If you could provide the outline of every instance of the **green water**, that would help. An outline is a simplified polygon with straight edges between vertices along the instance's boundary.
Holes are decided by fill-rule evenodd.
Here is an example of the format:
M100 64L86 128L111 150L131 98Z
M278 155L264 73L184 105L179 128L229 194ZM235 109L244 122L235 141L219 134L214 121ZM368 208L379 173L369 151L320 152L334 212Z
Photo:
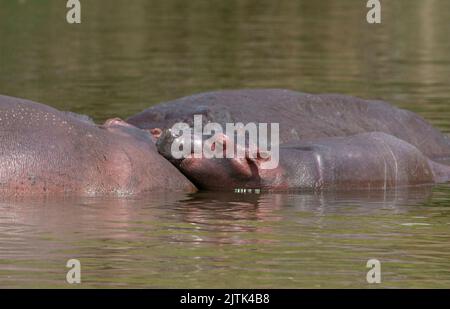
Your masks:
M150 1L82 0L82 25L70 25L65 22L66 1L34 0L1 0L0 5L0 93L39 101L62 109L89 114L100 122L112 116L126 117L158 102L208 90L256 87L278 87L310 92L339 92L369 98L379 98L419 113L445 132L450 133L450 2L446 0L382 1L382 25L366 24L366 1L351 0L327 1L178 0ZM339 194L199 194L188 195L168 193L126 198L0 200L0 287L75 287L66 283L66 261L76 257L81 263L82 287L364 287L450 287L450 185L387 192L350 192ZM366 283L366 263L371 257L381 261L382 284Z

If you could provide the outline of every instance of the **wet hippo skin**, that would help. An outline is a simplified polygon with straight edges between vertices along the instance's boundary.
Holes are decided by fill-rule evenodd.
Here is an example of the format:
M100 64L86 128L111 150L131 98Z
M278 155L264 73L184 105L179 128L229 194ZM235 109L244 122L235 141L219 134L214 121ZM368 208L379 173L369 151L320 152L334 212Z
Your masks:
M384 189L423 185L450 181L450 167L436 163L429 159L418 149L414 146L393 136L380 132L365 133L344 137L319 138L313 141L298 142L294 144L281 145L279 152L279 163L276 168L268 169L263 169L261 164L270 158L266 155L261 155L256 147L247 146L246 156L242 158L212 158L188 156L184 158L178 159L172 157L168 145L180 137L171 135L171 130L165 130L157 142L157 146L160 152L201 189L230 191L243 188L273 190L277 191L302 189L313 190ZM227 136L222 134L217 141L225 152L230 140Z
M158 154L149 133L117 119L108 120L104 125L97 126L87 117L67 112L62 112L45 105L26 100L4 96L0 96L0 196L13 195L46 194L75 194L88 195L111 194L132 194L154 190L178 190L195 191L194 186L173 166Z
M167 129L177 122L186 122L192 124L194 114L201 114L206 122L216 122L220 124L242 122L270 123L275 122L280 124L280 143L310 140L327 137L348 136L368 132L383 132L394 136L415 146L427 156L434 159L438 159L450 157L450 143L449 138L436 129L415 113L394 107L385 102L373 100L365 100L350 96L334 94L321 94L315 95L280 89L255 89L251 90L230 90L202 93L155 105L144 111L128 118L127 122L140 128L151 129L156 128Z

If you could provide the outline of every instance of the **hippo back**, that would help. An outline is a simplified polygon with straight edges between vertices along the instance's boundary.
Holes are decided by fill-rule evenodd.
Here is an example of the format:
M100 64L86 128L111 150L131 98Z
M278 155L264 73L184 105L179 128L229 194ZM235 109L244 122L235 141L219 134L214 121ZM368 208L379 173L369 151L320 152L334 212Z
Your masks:
M135 128L136 133L131 129L124 130L120 128L112 130L103 126L97 126L87 118L72 113L62 112L42 104L12 97L0 96L0 190L2 195L12 194L17 195L40 193L63 193L74 192L88 194L121 193L126 194L152 190L195 190L191 183L168 162L159 155L148 134L144 136L143 131Z
M406 141L420 149L425 155L435 158L450 157L450 142L448 138L416 114L392 106L386 102L373 100L366 100L344 95L332 94L321 94L315 95L280 89L255 89L251 90L231 90L202 93L159 104L148 109L127 119L129 123L141 128L170 128L175 122L186 122L192 125L194 115L202 114L204 122L216 122L220 124L241 122L245 124L250 122L263 123L280 123L280 143L306 140L311 140L324 137L347 136L368 132L384 132Z

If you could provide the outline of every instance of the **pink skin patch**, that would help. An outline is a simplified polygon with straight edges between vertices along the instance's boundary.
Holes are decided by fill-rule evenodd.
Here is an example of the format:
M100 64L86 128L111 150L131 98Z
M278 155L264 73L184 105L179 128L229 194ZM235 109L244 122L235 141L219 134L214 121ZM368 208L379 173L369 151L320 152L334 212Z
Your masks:
M149 129L146 131L150 132L151 138L152 136L152 140L155 144L157 140L158 140L162 133L162 130L159 128L151 128L153 129Z
M118 126L134 127L133 125L129 124L121 119L119 118L113 118L106 120L103 126L105 127Z

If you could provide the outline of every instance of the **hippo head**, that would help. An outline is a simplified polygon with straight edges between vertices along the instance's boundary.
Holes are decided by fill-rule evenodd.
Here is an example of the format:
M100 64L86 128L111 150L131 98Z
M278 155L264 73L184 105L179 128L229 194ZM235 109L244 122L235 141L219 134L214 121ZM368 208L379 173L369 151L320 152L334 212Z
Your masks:
M265 170L261 169L261 163L267 160L267 154L263 154L255 147L248 145L244 149L240 149L244 155L240 156L237 155L239 146L234 147L234 144L227 135L220 133L214 135L214 138L191 134L187 136L174 134L172 130L168 129L161 132L156 144L159 153L171 162L196 185L200 188L204 189L221 190L234 190L242 188L261 188L265 186L262 177L272 176L276 171L274 170ZM174 155L173 146L184 148L188 147L189 151L184 151L185 155L182 157ZM205 148L218 154L222 152L222 157L211 157L211 155L206 155ZM227 148L233 145L232 157L227 154ZM196 147L203 151L199 154L194 151Z

